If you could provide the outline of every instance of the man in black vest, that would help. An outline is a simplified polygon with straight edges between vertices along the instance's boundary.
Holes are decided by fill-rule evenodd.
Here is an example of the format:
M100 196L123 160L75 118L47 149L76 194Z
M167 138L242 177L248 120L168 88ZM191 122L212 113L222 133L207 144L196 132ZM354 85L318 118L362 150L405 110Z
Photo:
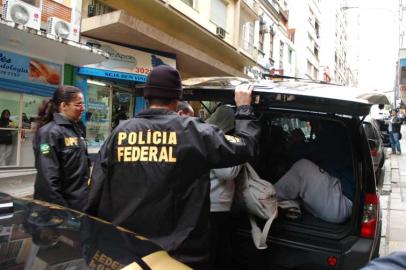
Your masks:
M180 76L177 70L163 64L153 69L148 76L143 96L149 101L149 108L135 116L134 118L119 125L107 139L100 151L92 173L87 211L92 214L145 236L152 240L166 250L170 255L196 269L208 269L209 239L209 182L208 173L210 169L228 167L247 162L257 154L260 129L258 122L252 111L251 102L252 87L246 85L238 86L235 91L235 102L237 106L235 134L232 140L228 140L218 127L205 123L200 118L179 116L176 112L177 105L182 96L182 88Z

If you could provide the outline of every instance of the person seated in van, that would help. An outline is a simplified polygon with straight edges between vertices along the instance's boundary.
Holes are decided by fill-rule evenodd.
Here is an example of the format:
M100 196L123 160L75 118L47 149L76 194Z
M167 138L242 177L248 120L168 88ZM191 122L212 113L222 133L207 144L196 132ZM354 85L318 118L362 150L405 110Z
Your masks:
M296 139L289 141L293 144L289 147L297 152L293 155L298 159L292 166L278 181L274 186L276 190L279 201L290 200L300 200L304 208L313 215L328 222L337 223L342 223L350 217L352 212L352 201L354 197L354 188L355 190L350 142L344 128L335 122L323 120L312 121L312 129L316 137L312 142L304 143L304 137L302 140Z

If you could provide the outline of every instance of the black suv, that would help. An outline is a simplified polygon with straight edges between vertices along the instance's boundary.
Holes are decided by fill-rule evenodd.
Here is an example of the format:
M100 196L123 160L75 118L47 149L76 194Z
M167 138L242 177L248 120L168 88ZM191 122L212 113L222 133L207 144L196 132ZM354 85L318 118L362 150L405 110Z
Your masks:
M308 81L290 80L270 81L249 81L244 79L226 77L228 78L197 78L184 81L184 99L191 101L195 108L199 110L199 115L204 118L213 111L215 107L222 103L233 104L233 90L237 84L250 82L254 84L255 110L261 120L262 130L260 159L253 165L262 178L274 183L289 169L287 139L292 130L301 129L307 141L312 140L312 130L309 122L315 119L339 122L347 135L351 143L352 155L347 158L352 160L354 177L356 182L352 216L343 224L333 224L317 218L304 210L301 219L291 220L280 214L273 224L267 240L269 248L264 250L255 249L251 236L251 229L245 212L241 211L233 211L233 219L232 258L233 264L230 269L358 269L379 254L381 227L380 207L373 164L366 134L362 124L373 103L388 103L387 99L384 95L362 93L357 89Z

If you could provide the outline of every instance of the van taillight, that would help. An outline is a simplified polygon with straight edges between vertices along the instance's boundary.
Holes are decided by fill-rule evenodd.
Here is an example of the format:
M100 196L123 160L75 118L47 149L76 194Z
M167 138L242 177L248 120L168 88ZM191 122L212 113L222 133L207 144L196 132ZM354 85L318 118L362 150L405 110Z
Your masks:
M362 219L361 230L361 237L370 238L374 238L376 230L377 225L378 213L377 214L379 200L378 195L375 193L366 193L364 199L364 207Z
M376 147L375 149L371 149L370 154L371 152L371 156L376 157L378 156L378 150Z

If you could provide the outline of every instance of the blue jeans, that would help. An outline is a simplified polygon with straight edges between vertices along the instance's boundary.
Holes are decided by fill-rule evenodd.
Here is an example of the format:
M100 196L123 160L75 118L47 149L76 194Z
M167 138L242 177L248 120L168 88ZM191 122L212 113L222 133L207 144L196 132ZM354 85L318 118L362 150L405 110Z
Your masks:
M401 152L400 143L399 141L400 135L399 133L389 132L389 138L392 150L392 152L396 153L396 149L400 154Z

